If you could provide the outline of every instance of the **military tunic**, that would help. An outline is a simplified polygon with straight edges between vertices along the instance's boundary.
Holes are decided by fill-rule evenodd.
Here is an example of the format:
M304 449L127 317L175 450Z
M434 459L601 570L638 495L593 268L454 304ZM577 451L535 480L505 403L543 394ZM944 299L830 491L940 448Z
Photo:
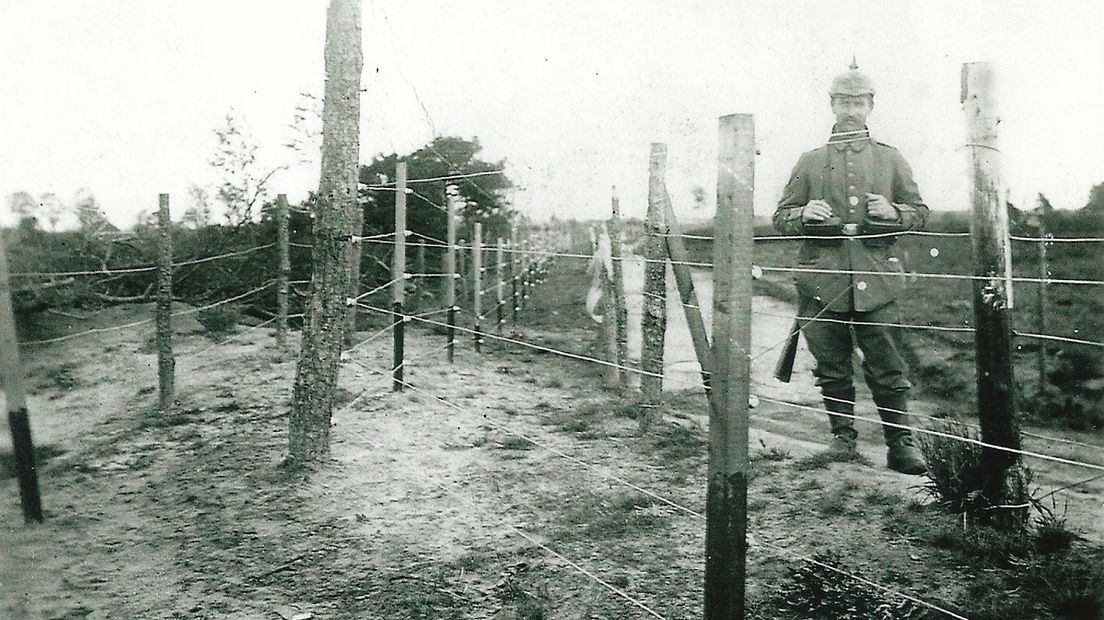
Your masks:
M801 329L817 364L815 374L825 395L852 400L852 328L864 356L863 370L867 382L878 401L897 397L909 388L905 367L888 327L862 324L898 322L894 302L903 286L901 261L892 252L898 233L922 226L928 212L907 163L894 147L863 137L835 142L802 154L782 194L772 222L782 234L813 235L803 241L799 251L795 280L800 298L799 317L817 317L821 320L805 322ZM880 194L892 203L898 215L896 221L867 217L866 193ZM801 212L811 200L825 200L831 208L833 218L825 224L802 223Z

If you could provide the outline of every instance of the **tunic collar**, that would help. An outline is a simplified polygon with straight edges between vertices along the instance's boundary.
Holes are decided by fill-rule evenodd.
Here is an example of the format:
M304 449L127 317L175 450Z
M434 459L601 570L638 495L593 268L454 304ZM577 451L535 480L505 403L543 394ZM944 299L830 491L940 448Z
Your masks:
M851 150L857 152L863 150L870 141L870 136L868 128L864 127L860 130L850 131L844 131L834 125L827 144L833 146L839 151Z

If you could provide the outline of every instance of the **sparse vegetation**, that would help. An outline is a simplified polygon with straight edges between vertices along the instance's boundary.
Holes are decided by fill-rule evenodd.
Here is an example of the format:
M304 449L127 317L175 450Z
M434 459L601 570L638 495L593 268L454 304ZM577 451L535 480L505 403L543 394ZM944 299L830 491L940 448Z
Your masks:
M824 552L812 556L816 563L807 561L790 570L787 581L778 588L767 607L774 610L769 616L759 616L765 619L783 617L805 618L811 620L853 620L922 618L925 612L924 608L906 599L882 592L844 574L823 567L827 565L855 575L864 576L864 572L857 567L848 565L839 555L829 552Z
M224 304L195 313L195 318L205 329L209 337L218 339L230 334L240 321L241 314L240 307L235 304Z

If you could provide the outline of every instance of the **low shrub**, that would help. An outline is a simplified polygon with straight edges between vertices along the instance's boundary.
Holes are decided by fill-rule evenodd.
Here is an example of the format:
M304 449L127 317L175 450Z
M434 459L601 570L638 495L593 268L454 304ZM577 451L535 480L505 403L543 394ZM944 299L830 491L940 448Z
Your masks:
M826 552L813 555L814 562L806 561L791 570L787 580L776 593L770 606L775 612L771 617L804 618L811 620L880 620L921 618L925 612L923 608L909 600L879 591L852 577L825 567L832 566L844 572L867 578L858 568L844 565L839 555Z
M229 334L238 323L241 315L240 308L234 304L224 304L196 312L196 319L207 331L208 337L221 337Z

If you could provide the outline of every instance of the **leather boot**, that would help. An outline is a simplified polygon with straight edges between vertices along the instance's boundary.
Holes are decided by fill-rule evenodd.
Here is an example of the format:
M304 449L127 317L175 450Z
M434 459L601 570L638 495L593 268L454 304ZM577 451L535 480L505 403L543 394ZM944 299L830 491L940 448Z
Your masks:
M829 451L849 455L857 455L857 446L856 441L857 433L854 428L853 419L848 417L829 415L830 428L833 435L833 439L829 446ZM852 390L848 392L824 393L824 404L826 409L831 412L845 414L849 416L853 415L855 394Z
M887 466L891 469L905 474L916 475L925 473L927 469L921 452L915 445L910 428L900 428L908 425L907 406L907 399L904 394L882 395L873 397L882 421L901 426L890 426L883 424L883 433L887 449Z

